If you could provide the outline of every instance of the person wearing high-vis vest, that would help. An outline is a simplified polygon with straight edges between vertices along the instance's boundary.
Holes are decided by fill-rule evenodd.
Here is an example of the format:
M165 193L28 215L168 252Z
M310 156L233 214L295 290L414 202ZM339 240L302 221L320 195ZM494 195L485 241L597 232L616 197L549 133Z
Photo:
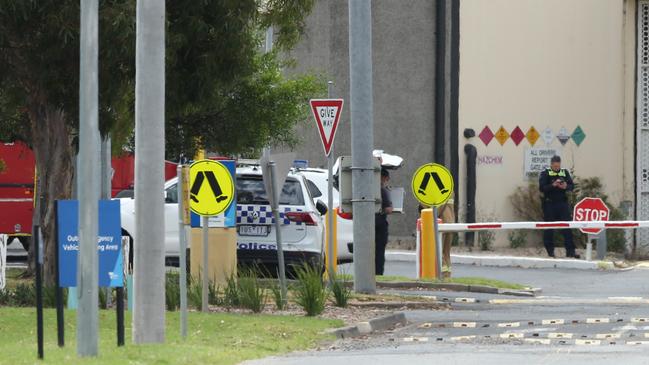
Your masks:
M558 156L553 156L551 160L551 166L540 173L539 182L539 188L542 193L542 204L544 220L548 222L557 221L572 221L571 210L568 201L567 192L571 192L574 188L574 183L568 171L561 168L561 158ZM576 253L571 229L562 229L561 232L564 238L566 253L566 257L581 258ZM547 252L550 257L555 257L554 248L554 230L545 230L543 234L544 244Z

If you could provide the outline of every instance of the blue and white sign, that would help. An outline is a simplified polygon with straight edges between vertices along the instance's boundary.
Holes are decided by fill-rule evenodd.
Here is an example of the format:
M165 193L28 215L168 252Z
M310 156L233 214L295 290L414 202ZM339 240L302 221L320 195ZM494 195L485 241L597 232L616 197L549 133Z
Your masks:
M99 287L122 287L124 282L123 273L123 258L121 238L120 204L119 200L99 200L99 223L97 248L99 257ZM77 259L79 248L78 226L79 218L79 203L75 200L58 200L57 205L58 248L59 268L59 287L77 287Z
M231 205L222 213L208 218L208 227L213 228L225 228L236 227L236 213L237 209L236 196L236 188L235 191L235 197ZM219 160L219 162L227 168L231 175L236 187L236 165L234 160ZM193 212L190 212L191 216L191 228L198 228L202 227L202 221L201 216Z

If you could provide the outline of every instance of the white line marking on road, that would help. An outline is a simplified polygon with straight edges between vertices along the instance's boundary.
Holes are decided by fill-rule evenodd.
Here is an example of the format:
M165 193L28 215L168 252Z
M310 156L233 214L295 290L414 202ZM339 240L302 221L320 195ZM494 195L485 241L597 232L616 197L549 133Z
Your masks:
M634 323L649 323L649 318L631 318L631 322Z
M477 337L474 335L470 335L472 336L459 336L451 337L450 340L455 341L462 341L475 339Z
M454 328L476 328L476 322L454 322L453 325Z
M520 327L520 322L513 322L509 323L500 323L499 322L498 327L503 328L511 328Z
M520 339L524 338L524 334L522 333L502 333L504 334L500 334L500 338L507 339Z
M572 333L549 333L548 336L548 338L553 339L572 339L573 335Z
M565 323L565 320L563 319L545 319L547 320L542 320L542 324L545 325L552 325L559 324L561 325Z
M626 326L616 327L612 329L615 331L634 331L638 330L638 327L631 325L624 325Z
M476 299L474 298L455 298L455 302L458 303L475 303L476 301Z
M613 300L630 301L640 301L644 299L643 297L608 297L609 300Z
M591 324L606 323L610 323L610 319L608 318L588 318L586 321L587 324Z
M649 341L627 341L626 344L629 345L649 345Z
M419 328L425 328L423 329L432 328L433 324L431 323L424 323L420 325Z
M621 338L621 334L619 333L604 333L600 334L596 334L596 338L599 339L617 339Z
M577 339L575 342L576 345L600 345L602 341L598 340L591 340L585 339L587 340Z
M535 344L540 344L549 345L551 344L551 340L549 339L524 339L525 342Z
M405 342L428 342L429 339L426 337L407 337L402 340Z

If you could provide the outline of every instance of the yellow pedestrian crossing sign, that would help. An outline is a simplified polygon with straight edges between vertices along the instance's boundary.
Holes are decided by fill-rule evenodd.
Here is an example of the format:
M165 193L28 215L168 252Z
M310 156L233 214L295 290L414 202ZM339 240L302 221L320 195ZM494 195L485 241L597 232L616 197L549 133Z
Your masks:
M450 198L453 193L454 187L453 177L448 169L442 165L433 163L429 163L418 168L413 177L412 182L412 191L416 199L425 206L438 206L443 204Z
M212 216L217 215L225 211L230 205L234 198L234 183L230 172L227 167L218 161L208 160L199 160L190 165L190 208L192 212L202 216Z

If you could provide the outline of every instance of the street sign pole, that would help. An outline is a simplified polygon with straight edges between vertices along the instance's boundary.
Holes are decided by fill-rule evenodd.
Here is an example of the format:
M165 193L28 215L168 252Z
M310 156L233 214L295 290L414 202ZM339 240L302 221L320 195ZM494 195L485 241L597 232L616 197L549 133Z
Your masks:
M349 19L350 92L351 116L352 158L353 162L352 171L353 208L354 274L354 291L364 293L372 293L376 292L375 271L375 227L374 214L375 208L372 153L374 143L373 132L372 54L371 7L371 0L349 1L348 7Z
M79 304L77 314L77 355L82 356L97 356L98 352L98 258L97 247L98 225L98 208L100 181L100 139L98 121L98 0L81 1L80 54L80 70L79 129L78 192L80 208L79 221L78 288Z
M182 339L186 339L187 335L187 283L186 252L187 248L185 226L185 209L188 209L183 205L186 203L185 196L187 192L185 188L186 184L184 179L183 166L179 163L177 167L177 173L178 181L177 186L178 192L179 232L179 264L180 272L179 276L180 284L180 330Z
M209 216L202 216L202 242L203 254L202 277L202 312L207 313L209 310L209 276L208 272L209 261L208 257L209 253Z
M278 189L276 175L277 174L275 161L269 161L268 166L270 173L270 195L273 197L270 199L271 207L275 223L276 238L278 261L278 267L280 279L280 287L283 306L285 306L287 302L287 287L285 271L285 264L283 250L279 209L279 201L281 194L278 193Z
M165 109L165 2L154 0L138 0L136 6L136 44L135 109L135 209L136 236L134 242L134 293L135 301L133 309L133 340L136 344L153 343L165 343L165 270L164 235L165 229L163 193L164 189Z
M333 142L332 140L330 152L327 157L328 177L327 182L328 180L328 199L327 206L328 204L327 221L327 258L328 268L327 266L329 280L332 281L335 275L335 265L334 261L335 257L334 250L334 244L333 229L334 219L336 219L333 204L333 177L334 149ZM332 81L328 81L328 98L331 98L331 91L333 83Z

